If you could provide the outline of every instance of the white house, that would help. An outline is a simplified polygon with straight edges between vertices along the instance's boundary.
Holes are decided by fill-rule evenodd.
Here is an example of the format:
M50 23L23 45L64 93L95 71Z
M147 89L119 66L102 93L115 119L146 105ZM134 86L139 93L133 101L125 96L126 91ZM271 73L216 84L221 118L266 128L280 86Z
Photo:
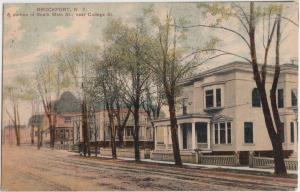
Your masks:
M257 155L266 156L272 156L272 148L265 124L258 91L253 76L251 64L240 62L233 62L218 67L201 72L194 76L183 81L182 86L181 94L178 100L180 104L176 112L177 116L179 144L181 152L182 160L186 162L196 162L196 155L195 151L199 151L203 154L210 155L232 155L237 154L241 164L248 164L249 151L254 151ZM282 135L283 148L286 156L290 156L293 152L297 151L298 130L297 121L297 108L298 66L294 64L282 64L277 93L277 102L281 120L284 125L284 131ZM151 159L164 160L172 160L173 158L170 123L168 118L161 118L155 122L155 149L151 155ZM270 90L272 84L274 67L270 66L267 69L268 73L266 83L266 89Z

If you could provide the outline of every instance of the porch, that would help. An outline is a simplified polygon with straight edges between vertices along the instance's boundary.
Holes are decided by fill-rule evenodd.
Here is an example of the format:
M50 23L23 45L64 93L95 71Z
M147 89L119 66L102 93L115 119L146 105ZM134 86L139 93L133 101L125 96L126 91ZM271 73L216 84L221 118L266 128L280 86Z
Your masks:
M198 150L202 151L211 152L211 139L210 118L207 116L196 117L191 115L192 116L183 116L177 118L178 124L178 128L177 130L179 143L179 147L182 152L194 152ZM171 128L169 124L169 120L164 120L156 123L155 132L155 151L167 151L172 150Z

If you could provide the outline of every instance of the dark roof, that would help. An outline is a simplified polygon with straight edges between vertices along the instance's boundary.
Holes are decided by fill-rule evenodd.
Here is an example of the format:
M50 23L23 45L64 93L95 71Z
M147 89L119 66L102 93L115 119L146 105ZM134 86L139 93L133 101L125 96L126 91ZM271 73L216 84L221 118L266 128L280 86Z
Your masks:
M54 105L55 107L55 111L58 113L65 113L70 112L68 113L80 112L81 110L80 104L80 100L75 97L71 92L67 91L61 95L61 96L59 100L55 101Z
M29 126L33 125L34 126L40 126L44 123L43 122L44 115L40 115L42 114L38 115L34 115L30 117L28 124Z

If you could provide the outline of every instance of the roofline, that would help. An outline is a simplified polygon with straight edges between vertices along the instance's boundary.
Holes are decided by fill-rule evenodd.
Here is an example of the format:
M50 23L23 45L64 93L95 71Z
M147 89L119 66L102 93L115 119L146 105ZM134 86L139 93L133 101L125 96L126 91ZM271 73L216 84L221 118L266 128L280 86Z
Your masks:
M197 80L199 79L203 79L204 77L212 75L218 73L222 72L226 72L236 70L251 71L252 73L252 67L250 64L250 63L238 61L233 61L235 62L226 63L228 64L218 66L204 71L202 71L189 78L183 79L180 85L187 85L191 84ZM284 73L288 70L296 70L294 71L298 72L298 65L296 64L289 63L285 63L279 66L281 66L281 72ZM271 70L274 69L274 65L267 65L267 71L272 72ZM263 66L261 65L263 64L258 64L259 67Z

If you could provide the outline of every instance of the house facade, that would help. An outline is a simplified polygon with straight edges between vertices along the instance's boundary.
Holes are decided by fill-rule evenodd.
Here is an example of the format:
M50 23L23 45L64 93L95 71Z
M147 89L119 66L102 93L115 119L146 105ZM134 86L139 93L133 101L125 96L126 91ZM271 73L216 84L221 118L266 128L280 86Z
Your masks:
M54 132L56 137L54 139L55 143L55 147L61 148L65 148L67 149L69 145L74 143L74 128L72 120L76 115L80 114L80 102L70 91L66 91L61 94L59 99L53 102L53 111L56 117L56 124ZM50 133L48 117L45 113L41 113L43 114L39 114L31 116L29 120L28 125L31 131L31 141L36 142L38 141L38 128L40 128L40 132L42 141L41 142L47 146L51 145L50 144ZM34 133L34 137L32 137L32 133ZM54 118L54 115L51 116Z
M9 125L4 126L3 131L3 135L2 140L3 138L3 144L8 145L16 145L17 142L16 137L15 128L13 124L9 124ZM19 125L20 129L20 144L30 144L31 141L30 138L31 131L29 127L25 125Z
M92 144L96 144L102 147L110 147L111 134L108 115L107 110L100 106L95 106L95 112L89 114L88 119L88 131L89 139ZM140 130L139 141L141 146L145 148L154 148L153 137L153 129L151 125L145 112L141 111L140 114L140 122L139 120ZM134 121L133 116L134 115L130 114L123 132L123 147L133 147L134 143L133 137ZM73 118L74 133L75 143L83 142L82 128L81 121L81 115L77 115L77 116ZM120 110L121 123L123 122L127 112L126 108ZM117 132L116 135L116 142L118 147L119 142L118 131L118 126L116 118L115 120L115 124Z
M240 164L247 163L249 152L255 152L259 155L266 156L272 156L272 148L265 124L259 94L253 77L251 65L243 62L234 62L201 72L193 77L187 79L182 82L181 94L177 102L181 104L177 108L178 136L181 153L183 161L190 162L195 162L196 152L208 155L226 155L239 154ZM283 148L287 157L297 152L298 131L297 118L297 98L298 76L298 66L293 64L282 64L281 71L277 89L277 101L280 117L284 127L282 134L282 138ZM151 153L151 158L161 160L167 155L172 159L172 144L169 118L159 118L155 123L155 150ZM274 68L271 66L267 68L268 73L266 83L268 98L272 83Z
M66 91L60 96L59 100L55 101L54 105L55 107L56 117L55 138L55 145L59 145L68 146L71 144L74 144L74 128L73 124L72 119L81 113L80 100L75 97L71 92L67 91Z

